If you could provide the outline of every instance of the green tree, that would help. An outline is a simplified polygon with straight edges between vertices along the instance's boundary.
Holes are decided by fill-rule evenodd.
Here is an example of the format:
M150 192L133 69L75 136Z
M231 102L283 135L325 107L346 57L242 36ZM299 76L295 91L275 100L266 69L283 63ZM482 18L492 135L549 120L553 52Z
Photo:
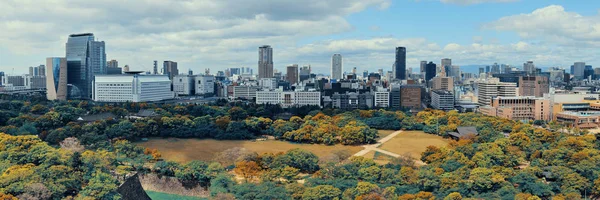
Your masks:
M320 185L314 187L308 188L303 192L302 199L305 200L338 200L340 199L341 191L337 188L334 187L330 185Z
M96 172L90 181L87 186L83 188L79 195L84 198L89 198L105 200L117 200L122 198L116 191L118 187L119 183L109 174L101 172Z

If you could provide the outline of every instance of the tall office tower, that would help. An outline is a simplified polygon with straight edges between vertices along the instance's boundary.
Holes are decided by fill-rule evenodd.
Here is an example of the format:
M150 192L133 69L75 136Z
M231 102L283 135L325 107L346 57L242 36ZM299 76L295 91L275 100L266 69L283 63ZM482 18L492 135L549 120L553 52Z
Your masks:
M491 71L493 74L497 74L501 73L500 68L500 66L496 63L495 62L492 66Z
M596 79L594 75L594 70L592 66L590 65L586 65L584 71L584 79L588 79L588 78L592 79Z
M527 61L527 62L523 64L523 72L524 70L527 74L531 74L535 73L535 64L534 66L533 61Z
M178 75L179 73L177 65L177 62L171 61L164 61L163 64L163 75L168 75L170 80L172 80L174 76Z
M510 65L502 64L501 66L503 73L510 73L512 70Z
M454 80L460 81L462 79L461 75L460 66L454 65L452 65L451 68L451 74L453 78L454 76Z
M125 65L123 68L124 73L125 72L129 72L130 70L130 69L129 65Z
M383 69L379 69L378 72L380 76L384 76Z
M486 66L485 71L485 73L489 73L490 71L490 66Z
M107 68L118 68L118 61L116 60L111 60L107 62Z
M545 93L549 93L549 81L548 77L544 76L522 76L520 77L519 78L519 96L528 96L543 97Z
M450 74L446 73L446 69L450 69L452 65L452 62L450 58L443 58L441 61L441 65L439 70L438 73L443 73L442 76L442 77L447 76L453 76Z
M480 67L479 70L479 74L478 75L486 72L483 70L486 70L482 67Z
M585 68L585 62L575 62L572 68L573 68L573 75L575 78L576 79L581 80L586 78L585 76L584 78Z
M310 78L311 70L311 66L309 65L304 65L303 67L299 69L299 81L301 82L305 80L308 80Z
M265 45L260 47L259 46L259 50L258 71L258 77L259 79L264 78L272 78L273 76L273 50L270 45Z
M363 78L366 78L364 79L368 78L369 73L368 70L364 70L363 73Z
M82 34L74 34L70 35L66 44L66 56L68 73L67 77L68 84L70 84L74 87L68 93L70 99L82 98L83 99L90 99L92 94L92 85L93 77L98 74L107 74L106 65L105 42L95 41L95 36L91 33L84 33Z
M156 75L158 74L158 69L157 62L155 59L153 62L153 74Z
M46 59L47 70L44 70L47 72L46 77L47 99L50 100L67 100L67 74L68 76L67 69L67 63L66 58L55 57L51 57Z
M341 54L335 54L332 56L331 71L331 78L334 79L339 80L343 78L342 72L343 74L343 60Z
M420 64L420 74L424 77L425 77L426 71L426 69L427 61L421 61Z
M437 67L435 63L431 62L428 63L430 64L426 64L425 80L428 85L429 83L429 81L435 77L437 72Z
M405 80L406 78L406 48L404 47L397 47L396 50L394 67L395 71L395 78L401 80Z
M34 76L35 72L34 71L34 67L29 67L29 71L28 75L30 76Z
M451 66L443 66L442 68L442 72L440 73L440 77L452 77L452 70Z
M298 65L296 64L291 65L287 66L287 70L286 79L289 83L291 85L298 83L299 78L298 73Z

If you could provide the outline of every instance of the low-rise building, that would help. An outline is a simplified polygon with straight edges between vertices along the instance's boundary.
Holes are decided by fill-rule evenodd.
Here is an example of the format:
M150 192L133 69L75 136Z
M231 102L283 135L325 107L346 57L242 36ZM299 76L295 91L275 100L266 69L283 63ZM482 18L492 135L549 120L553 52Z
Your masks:
M232 92L230 98L233 99L243 99L250 100L256 98L256 94L258 90L258 87L254 86L233 86L232 88Z
M600 127L600 111L580 111L578 112L566 111L564 112L558 113L556 116L556 121L567 124L572 127L578 128L585 129L597 128Z
M297 106L321 106L321 92L293 91L256 91L256 104L267 104L280 105L285 108Z
M454 94L446 90L435 90L431 92L431 106L436 109L441 110L453 110L454 108Z
M124 75L96 75L93 84L93 100L100 102L146 102L167 100L174 98L174 94L171 90L171 80L167 77L169 76L159 75L122 74Z
M378 92L374 92L374 106L380 108L385 108L390 107L390 92L384 91L376 91Z
M183 95L187 96L194 95L195 91L194 76L186 75L178 75L173 78L173 92L178 95Z
M214 94L215 84L215 77L211 75L197 75L199 76L195 76L195 94L198 95L207 95Z
M549 100L543 98L529 97L497 97L493 99L491 106L486 106L480 107L481 113L491 116L495 116L505 118L512 120L540 120L549 121L551 112Z
M332 104L332 108L348 109L371 108L373 107L373 95L369 93L365 93L361 94L354 92L347 92L349 93L342 94L336 93L331 96Z

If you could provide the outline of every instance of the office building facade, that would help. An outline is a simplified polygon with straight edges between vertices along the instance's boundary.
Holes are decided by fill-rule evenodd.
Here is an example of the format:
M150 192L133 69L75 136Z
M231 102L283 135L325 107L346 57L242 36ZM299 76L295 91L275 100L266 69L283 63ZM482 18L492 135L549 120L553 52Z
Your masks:
M280 105L284 108L299 106L321 106L321 92L297 91L256 91L256 104L265 104Z
M187 96L194 95L195 93L195 80L194 76L186 75L176 75L172 81L173 87L173 92L178 95L183 95Z
M54 58L46 58L46 64L47 68L45 71L47 72L46 77L47 100L67 100L67 88L68 90L67 81L67 75L68 75L66 58L52 57Z
M167 75L167 77L171 80L173 80L173 76L174 78L175 76L180 74L179 73L177 62L171 61L164 61L163 64L163 75Z
M214 94L215 82L215 77L211 75L197 75L199 76L195 76L195 91L196 95L207 95Z
M548 77L544 76L523 76L519 77L519 96L526 96L543 97L545 93L549 93L549 90L550 86Z
M93 84L93 100L100 102L147 102L167 100L174 98L174 94L171 90L171 81L167 76L161 75L150 75L128 74L122 75L96 75Z
M444 111L453 110L454 108L454 95L453 93L446 90L433 90L431 93L431 106L436 109L441 110L446 110Z
M99 75L106 74L106 61L105 46L104 42L96 41L94 35L91 33L85 33L81 34L74 34L70 35L66 44L66 55L68 76L67 81L72 87L71 91L68 92L70 96L69 99L90 99L92 94L92 83L94 75Z
M273 76L273 50L270 45L266 45L259 47L259 51L258 72L259 70L258 78L272 78Z
M494 97L514 97L517 95L516 90L516 83L511 83L501 82L496 78L491 78L478 83L477 82L478 100L478 104L480 107L492 105L491 104Z
M293 85L297 83L298 83L299 78L298 74L299 72L298 65L296 64L292 64L294 65L287 66L286 75L286 80L290 83L288 84Z
M334 79L339 80L343 78L343 59L341 54L335 54L332 56L331 67L331 78Z
M394 67L395 71L395 78L401 80L406 80L406 48L404 47L397 47L396 50Z
M413 109L421 109L422 107L422 102L421 98L422 93L422 89L420 86L416 85L404 85L400 87L400 105L402 108Z

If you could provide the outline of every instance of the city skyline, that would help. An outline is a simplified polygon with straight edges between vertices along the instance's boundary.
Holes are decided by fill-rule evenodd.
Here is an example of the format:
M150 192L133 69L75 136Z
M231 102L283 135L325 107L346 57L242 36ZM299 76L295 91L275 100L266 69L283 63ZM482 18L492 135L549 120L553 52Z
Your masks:
M315 73L330 74L331 55L338 52L344 56L344 72L356 67L361 70L376 71L380 68L390 72L394 61L394 48L398 46L406 47L406 68L418 69L422 60L438 62L443 58L451 58L454 65L490 65L494 63L505 63L521 68L520 64L530 60L540 67L552 67L559 66L567 69L575 62L584 62L588 65L599 66L597 30L592 27L599 25L598 2L588 2L584 5L561 1L485 1L479 0L403 1L372 0L368 1L332 1L318 7L305 5L310 1L278 2L273 5L260 1L253 5L234 6L234 1L214 2L215 9L209 10L201 1L159 3L146 3L140 7L124 8L117 14L108 8L113 8L110 2L89 4L81 1L67 7L66 2L58 1L52 5L39 5L35 8L27 1L0 1L0 11L7 13L2 17L7 23L0 25L4 31L0 35L0 71L17 74L27 73L28 67L44 64L47 57L64 57L65 45L68 35L87 32L94 33L98 40L106 42L106 60L117 60L121 66L128 65L134 70L153 71L153 60L165 61L172 60L179 63L180 68L198 71L209 68L214 72L236 67L249 67L257 70L256 48L263 45L272 45L274 69L284 71L289 64L311 65ZM449 15L427 16L420 13L427 10L434 12L442 9L448 10ZM476 20L460 17L461 11L482 17ZM69 17L76 17L81 21L66 25L63 21ZM82 14L80 8L85 8L93 14ZM281 10L268 9L274 6L285 8ZM146 10L156 10L158 17L153 17L154 13ZM173 9L198 12L177 12ZM123 17L130 17L131 21L123 21ZM23 12L20 8L33 9ZM525 21L523 25L514 22ZM191 24L187 29L183 24ZM264 30L268 24L272 28Z

